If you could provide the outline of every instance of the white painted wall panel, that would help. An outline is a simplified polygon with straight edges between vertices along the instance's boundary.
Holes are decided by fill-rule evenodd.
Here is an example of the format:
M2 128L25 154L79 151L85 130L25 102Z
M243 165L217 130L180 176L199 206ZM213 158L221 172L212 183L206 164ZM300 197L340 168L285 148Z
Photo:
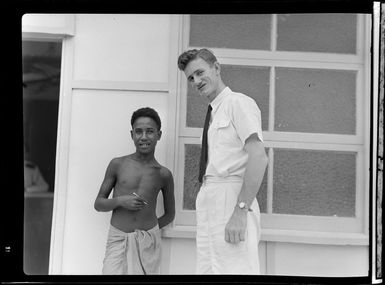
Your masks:
M63 274L100 274L103 259L107 232L111 213L99 213L94 210L93 204L103 178L108 163L114 157L133 153L135 149L130 134L131 126L130 121L133 111L141 107L150 106L157 110L162 120L163 127L166 133L168 123L165 119L167 114L167 102L165 93L83 90L73 91L69 159L69 171L67 195L67 203L64 238L63 263ZM161 164L165 163L166 146L165 141L161 139L158 143L155 155L157 159Z
M179 239L174 237L171 242L170 258L169 262L170 266L169 274L175 274L179 275L190 274L195 274L196 270L196 243L195 239L183 238Z
M168 82L169 71L168 67L169 59L170 16L166 15L147 15L93 14L91 15L76 15L76 31L75 62L74 78L77 80L102 80L138 82L148 81L157 82Z
M44 39L57 40L61 39L65 36L71 36L75 34L74 24L75 20L75 16L72 14L24 14L21 19L22 25L23 39L28 39L39 40Z
M368 272L368 264L369 254L368 247L364 246L346 246L324 245L298 244L292 243L269 243L267 251L268 255L268 275L306 276L335 277L367 276Z
M64 14L26 14L22 16L22 25L25 26L35 27L56 28L64 28L67 26L68 22L68 15Z
M196 240L189 238L163 238L163 247L171 252L166 252L162 260L162 262L169 265L169 271L166 273L176 275L195 274L196 270ZM266 274L266 242L260 242L259 247L259 254L261 274ZM170 249L167 244L170 243ZM165 265L163 269L167 269Z

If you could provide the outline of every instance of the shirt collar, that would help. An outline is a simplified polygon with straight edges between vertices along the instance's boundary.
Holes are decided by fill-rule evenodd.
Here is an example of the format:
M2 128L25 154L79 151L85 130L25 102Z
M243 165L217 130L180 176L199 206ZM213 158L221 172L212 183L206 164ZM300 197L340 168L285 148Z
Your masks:
M225 87L216 97L210 104L212 108L212 113L215 113L218 108L223 101L225 97L227 97L230 93L231 91L229 87Z

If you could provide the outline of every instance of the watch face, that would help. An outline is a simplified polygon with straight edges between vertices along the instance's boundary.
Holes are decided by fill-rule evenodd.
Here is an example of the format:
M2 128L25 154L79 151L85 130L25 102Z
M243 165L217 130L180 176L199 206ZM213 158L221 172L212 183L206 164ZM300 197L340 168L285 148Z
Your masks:
M244 207L245 209L245 205L246 206L244 202L240 202L239 205L239 207L243 209Z

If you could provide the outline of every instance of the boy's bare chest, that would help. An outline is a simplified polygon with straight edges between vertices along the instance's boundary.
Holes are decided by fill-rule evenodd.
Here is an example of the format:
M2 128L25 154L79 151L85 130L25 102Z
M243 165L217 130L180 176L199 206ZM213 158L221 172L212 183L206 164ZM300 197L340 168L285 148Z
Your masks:
M117 179L117 183L122 190L142 189L146 189L161 188L162 180L160 172L160 168L156 167L148 166L144 167L140 167L137 165L130 164L123 167L118 171Z

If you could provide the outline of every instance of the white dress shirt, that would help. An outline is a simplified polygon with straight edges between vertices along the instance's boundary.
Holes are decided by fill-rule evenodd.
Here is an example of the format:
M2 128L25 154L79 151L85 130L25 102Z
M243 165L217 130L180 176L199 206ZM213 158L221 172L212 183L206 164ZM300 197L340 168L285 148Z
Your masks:
M208 162L205 176L221 177L234 176L238 176L242 178L245 172L248 155L244 148L245 142L250 135L256 133L263 143L261 117L261 112L255 101L251 98L241 93L233 92L228 86L209 104L212 106L211 121L208 132Z

